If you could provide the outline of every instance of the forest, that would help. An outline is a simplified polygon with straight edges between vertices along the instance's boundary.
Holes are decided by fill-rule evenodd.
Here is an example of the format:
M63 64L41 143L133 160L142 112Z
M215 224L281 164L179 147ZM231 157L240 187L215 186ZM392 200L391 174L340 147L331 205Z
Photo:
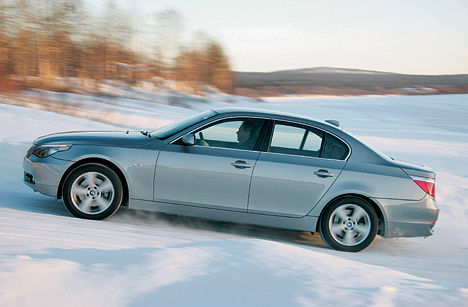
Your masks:
M229 59L220 43L205 33L196 32L190 40L186 39L183 16L178 12L169 8L156 12L142 12L135 9L125 9L112 0L107 1L103 7L94 7L81 0L1 0L0 5L0 91L16 90L31 87L41 87L46 89L54 83L50 81L57 78L79 78L95 80L112 79L133 83L140 79L167 79L212 85L225 92L233 92L233 74Z

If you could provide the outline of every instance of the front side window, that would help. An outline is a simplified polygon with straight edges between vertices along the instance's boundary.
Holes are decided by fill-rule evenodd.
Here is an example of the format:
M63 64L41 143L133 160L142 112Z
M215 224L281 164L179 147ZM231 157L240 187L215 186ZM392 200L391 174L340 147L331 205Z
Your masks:
M196 145L203 146L249 150L255 150L264 122L263 120L251 119L236 119L221 122L202 129L194 133L195 135Z

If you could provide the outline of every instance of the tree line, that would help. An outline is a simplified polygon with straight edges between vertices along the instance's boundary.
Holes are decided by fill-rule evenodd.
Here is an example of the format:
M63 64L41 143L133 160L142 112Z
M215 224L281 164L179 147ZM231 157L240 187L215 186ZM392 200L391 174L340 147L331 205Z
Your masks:
M111 0L102 7L87 6L83 0L1 0L0 5L0 78L11 75L38 77L42 79L57 77L70 77L96 79L116 79L134 82L140 79L148 79L154 76L182 81L198 82L213 85L226 92L233 92L233 76L229 60L220 43L206 35L200 34L190 43L183 43L183 18L176 10L168 9L153 13L143 13L135 9L124 9Z

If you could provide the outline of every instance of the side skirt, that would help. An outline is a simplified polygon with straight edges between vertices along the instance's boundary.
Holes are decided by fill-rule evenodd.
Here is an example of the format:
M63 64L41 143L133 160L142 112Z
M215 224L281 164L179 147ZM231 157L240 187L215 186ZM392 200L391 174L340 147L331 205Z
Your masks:
M262 214L258 214L227 210L206 208L186 205L178 205L166 203L148 201L144 200L130 199L129 206L130 209L136 209L178 215L201 218L205 219L242 224L249 224L268 227L313 232L317 232L317 225L318 217L308 216L297 218L275 216Z

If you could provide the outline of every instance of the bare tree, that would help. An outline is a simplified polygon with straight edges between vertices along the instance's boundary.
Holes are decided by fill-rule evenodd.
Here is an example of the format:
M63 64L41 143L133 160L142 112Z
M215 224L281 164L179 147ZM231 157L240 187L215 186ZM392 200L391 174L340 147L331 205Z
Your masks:
M154 31L155 35L155 54L157 59L158 59L167 66L172 66L174 60L179 53L181 36L183 31L183 18L178 12L173 9L165 9L155 15L155 27Z
M197 43L196 46L181 53L177 59L176 64L178 79L205 83L213 85L222 90L228 92L232 92L233 88L233 75L231 71L228 57L225 54L220 44L212 39L206 39L203 46Z
M4 2L0 2L0 75L7 74L11 70L10 63L10 40L11 34L8 30L12 28L12 22L13 16L11 13L13 5L9 0Z

